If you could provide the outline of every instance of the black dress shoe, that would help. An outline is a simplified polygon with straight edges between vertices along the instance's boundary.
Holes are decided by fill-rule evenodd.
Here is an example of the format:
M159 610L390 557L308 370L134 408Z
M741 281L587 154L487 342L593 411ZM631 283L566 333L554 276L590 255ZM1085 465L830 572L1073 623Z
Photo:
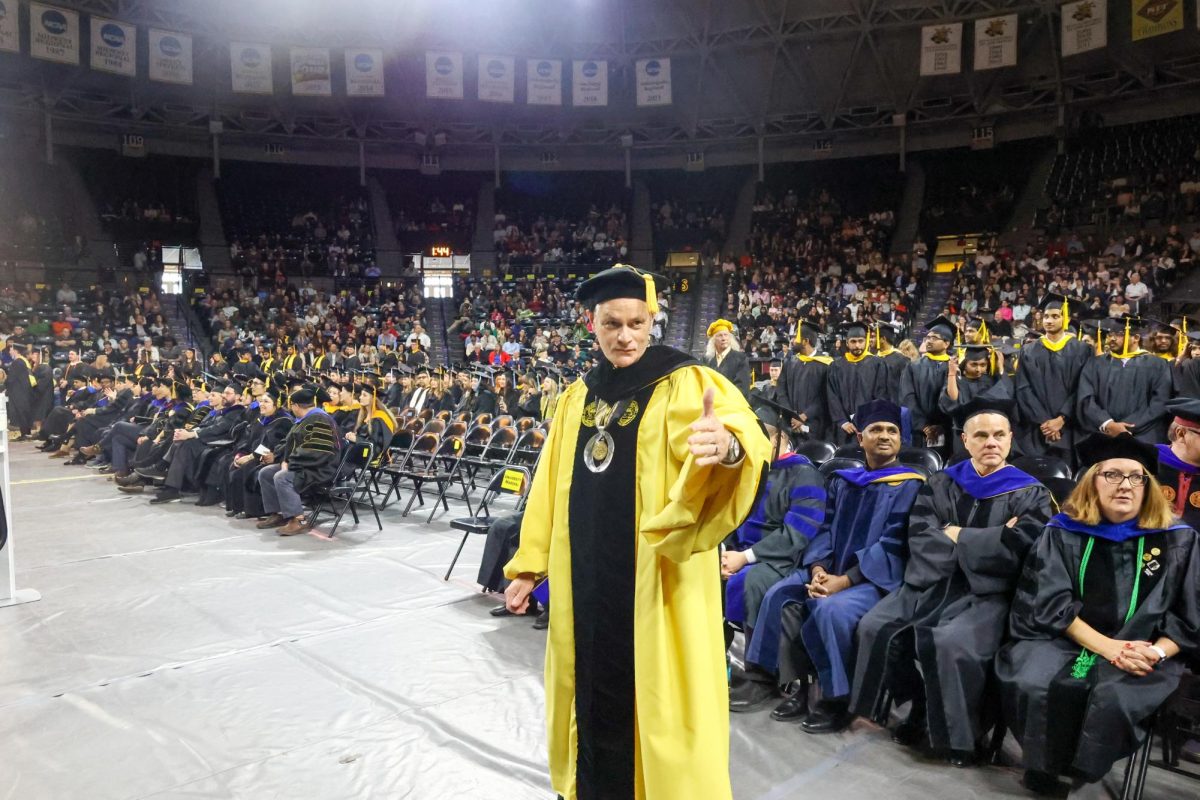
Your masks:
M135 468L136 473L143 478L151 480L164 480L167 476L166 472L155 467Z
M847 711L847 705L843 702L834 703L823 702L813 709L801 724L801 728L805 733L814 734L827 734L840 732L849 726L854 717Z
M210 496L202 494L194 505L201 507L206 507L218 505L221 501L219 497Z
M891 737L892 741L903 746L913 748L920 748L928 742L925 720L915 720L910 717L895 728Z
M804 719L808 714L809 710L808 705L807 688L803 686L777 706L771 713L771 718L777 721L786 722L795 722Z
M1034 770L1026 770L1022 782L1025 787L1035 794L1051 797L1067 797L1071 787L1058 779L1055 775Z
M979 760L975 751L971 751L951 750L947 758L948 763L954 767L963 768L967 768L976 766Z
M249 519L252 517L248 513L244 511L240 511L234 515L234 519L241 520Z
M509 611L506 604L503 604L493 608L489 612L490 616L499 618L502 617L515 616L514 612Z
M550 621L548 608L546 608L536 618L532 626L536 630L544 630L548 629Z
M773 680L769 682L747 678L736 682L730 692L730 712L741 713L753 711L780 697L780 693Z
M181 499L181 494L178 490L167 487L159 490L156 494L150 501L151 504L163 504L177 501Z
M224 512L226 517L234 517L240 512L235 509L228 509Z

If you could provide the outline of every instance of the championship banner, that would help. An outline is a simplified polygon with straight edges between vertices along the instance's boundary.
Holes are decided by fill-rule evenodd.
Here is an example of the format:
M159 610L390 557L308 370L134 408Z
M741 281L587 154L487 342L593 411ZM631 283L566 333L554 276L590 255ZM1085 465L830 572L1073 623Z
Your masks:
M0 51L20 52L18 22L18 5L16 0L0 0Z
M608 68L607 61L573 61L572 90L573 105L578 107L597 106L608 106Z
M480 54L478 58L477 96L480 101L510 103L514 103L515 73L515 59L511 57Z
M136 75L136 49L137 31L135 26L93 16L91 20L91 54L90 65L92 69L130 76Z
M1062 27L1061 50L1064 57L1106 47L1107 43L1107 4L1099 0L1080 0L1063 5L1061 9L1061 23Z
M1182 0L1131 0L1132 16L1132 39L1136 41L1182 30L1184 25Z
M159 82L189 85L193 84L193 54L192 37L187 34L159 30L151 28L148 32L149 57L148 62L150 80Z
M330 52L327 48L292 48L290 52L290 66L292 93L296 96L331 96L332 90Z
M562 105L562 62L558 60L544 60L527 61L527 105Z
M426 85L428 98L453 99L463 99L463 57L461 52L426 52Z
M1015 66L1017 62L1017 48L1018 14L976 20L974 24L975 36L975 46L973 66L975 71Z
M272 54L270 46L265 44L230 42L230 53L232 90L237 93L262 94L273 94Z
M956 74L961 73L962 23L948 23L922 27L922 39L920 59L920 76L930 76Z
M672 91L670 61L669 57L660 59L645 59L637 60L635 64L636 90L636 106L655 106L670 105L672 101Z
M383 67L383 53L381 49L358 48L345 50L346 92L348 96L370 96L381 97L385 95L385 87Z
M79 65L80 61L79 52L80 39L78 14L74 11L64 10L36 3L30 3L30 55L35 58L66 64ZM16 9L15 2L9 10L15 17Z

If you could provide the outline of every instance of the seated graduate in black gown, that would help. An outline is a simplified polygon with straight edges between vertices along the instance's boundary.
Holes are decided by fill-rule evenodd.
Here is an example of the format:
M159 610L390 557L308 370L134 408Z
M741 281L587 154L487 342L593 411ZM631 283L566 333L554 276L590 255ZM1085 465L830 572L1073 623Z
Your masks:
M931 477L919 494L909 518L907 560L903 585L872 608L858 625L858 650L852 711L885 724L885 689L897 703L912 700L910 716L892 735L899 744L927 745L959 767L975 763L977 745L998 711L984 704L985 691L991 680L993 660L1006 634L1011 598L1027 555L1051 515L1051 495L1035 478L1007 463L1013 437L1011 419L1016 407L1010 395L982 396L956 409L955 425L961 429L969 458Z
M1127 436L1089 438L1078 447L1085 471L1060 514L1051 519L1025 566L1010 616L1012 641L1001 649L996 661L1005 721L1022 745L1026 787L1040 793L1061 794L1065 791L1057 776L1067 776L1081 782L1099 782L1117 761L1134 753L1146 735L1148 719L1177 688L1183 668L1177 655L1194 653L1200 644L1200 545L1195 530L1177 521L1156 480L1157 449Z

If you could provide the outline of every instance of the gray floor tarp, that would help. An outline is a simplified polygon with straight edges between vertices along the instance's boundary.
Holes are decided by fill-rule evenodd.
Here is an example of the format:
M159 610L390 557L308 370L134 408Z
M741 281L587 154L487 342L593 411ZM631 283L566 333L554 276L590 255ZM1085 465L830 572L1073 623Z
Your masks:
M42 601L0 611L0 797L13 800L133 800L137 798L322 798L416 798L423 800L552 798L546 774L541 673L545 638L525 620L493 619L486 612L497 603L473 585L483 537L472 537L450 583L441 579L459 541L445 520L466 510L460 505L431 525L388 508L381 534L371 521L355 527L349 519L332 542L306 536L283 538L185 502L151 507L147 497L122 497L104 477L48 459L27 444L14 444L12 469L18 584L41 590ZM786 800L836 792L838 798L1025 797L1014 768L959 770L920 759L890 743L885 732L861 722L844 734L816 738L770 720L765 711L732 719L732 769L737 800ZM1152 769L1146 797L1197 797L1197 785Z

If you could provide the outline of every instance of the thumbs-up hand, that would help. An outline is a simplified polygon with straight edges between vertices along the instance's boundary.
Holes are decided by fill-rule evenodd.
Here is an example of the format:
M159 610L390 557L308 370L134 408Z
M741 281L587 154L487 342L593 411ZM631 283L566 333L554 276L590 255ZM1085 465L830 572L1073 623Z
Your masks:
M726 429L714 412L713 405L715 390L710 387L703 396L703 412L700 418L690 426L693 433L688 439L688 445L697 465L704 466L716 464L722 461L728 452L732 436Z

